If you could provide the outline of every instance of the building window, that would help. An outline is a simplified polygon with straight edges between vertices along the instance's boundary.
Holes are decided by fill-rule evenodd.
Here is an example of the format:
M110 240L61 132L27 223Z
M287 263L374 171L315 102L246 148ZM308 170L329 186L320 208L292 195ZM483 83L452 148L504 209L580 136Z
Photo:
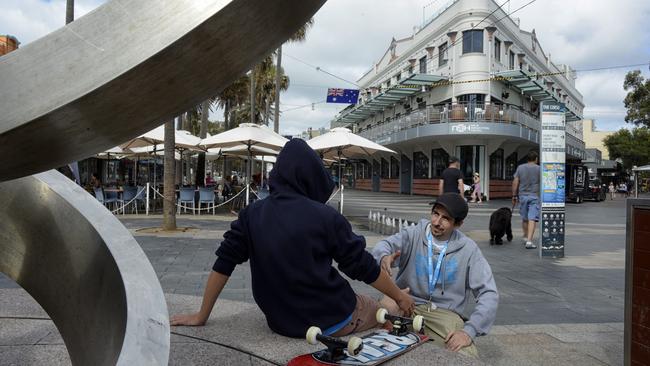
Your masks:
M448 153L444 149L441 148L432 150L432 178L440 178L444 169L446 169L449 158Z
M506 158L505 165L505 178L508 180L512 180L515 178L513 177L518 165L517 158L517 154L518 153L514 152Z
M390 178L394 178L392 179L399 178L399 176L400 168L398 159L392 156L391 155L390 162L391 160L390 173Z
M504 178L504 149L497 149L494 153L490 155L490 179L499 179L499 180Z
M438 49L439 67L444 65L447 64L448 58L448 46L447 41L440 46L439 45Z
M409 75L413 74L413 70L414 70L413 66L409 66L408 71Z
M399 73L397 73L395 77L396 78L396 82L399 82L401 79L401 72Z
M425 74L427 72L426 67L426 65L427 57L425 56L419 59L419 71L421 74Z
M389 88L391 85L391 81L389 78L386 82L386 88Z
M463 54L470 53L477 53L475 52L482 53L483 51L483 30L471 30L463 32Z
M494 54L495 60L500 62L501 60L501 41L496 37L495 36L494 50Z
M424 179L428 178L429 174L429 159L425 153L421 152L413 152L413 177L416 179Z
M509 51L509 68L510 70L514 70L515 64L515 55L513 51Z
M389 177L390 172L389 169L389 164L387 160L383 158L381 158L380 177L383 179L388 179Z

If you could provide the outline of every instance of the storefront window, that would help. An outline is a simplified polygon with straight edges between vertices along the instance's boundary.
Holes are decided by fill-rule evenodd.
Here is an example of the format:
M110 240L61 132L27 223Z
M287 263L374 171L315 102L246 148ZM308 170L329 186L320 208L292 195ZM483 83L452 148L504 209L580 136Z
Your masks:
M504 179L504 153L503 149L497 149L490 157L490 179Z
M517 154L518 153L514 152L506 158L505 167L505 178L508 180L512 180L517 167L518 166L517 161Z
M386 179L389 178L389 164L387 160L383 158L381 158L381 171L380 176L382 179Z
M391 156L390 161L391 159L390 173L390 178L396 179L394 178L399 178L400 166L400 164L397 158Z
M441 149L436 149L432 150L432 177L436 178L440 178L444 170L447 166L449 158L449 154L445 150L440 148Z
M416 179L425 179L429 177L429 159L427 155L422 152L413 152L413 162L414 168L413 177Z

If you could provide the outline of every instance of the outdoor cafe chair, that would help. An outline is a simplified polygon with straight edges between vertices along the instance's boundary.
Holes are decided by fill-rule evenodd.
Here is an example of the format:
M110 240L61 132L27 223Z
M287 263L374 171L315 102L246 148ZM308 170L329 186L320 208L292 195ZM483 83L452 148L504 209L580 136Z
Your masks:
M213 216L215 213L215 198L214 187L199 187L199 214L200 216L202 204L205 203L207 208L209 209L211 204L212 208Z
M137 191L135 199L136 207L136 215L137 213L137 205L141 203L143 208L145 208L146 192L146 186L137 186Z
M180 211L181 205L185 204L185 211L183 212L187 212L187 204L191 203L192 207L192 213L196 215L195 208L196 208L194 199L195 197L195 188L193 187L183 187L181 188L180 189L180 196L178 201L179 205L179 213Z
M104 191L104 204L108 206L108 204L112 203L114 208L115 208L119 200L118 197L118 192L116 191Z
M121 201L122 205L123 205L122 210L122 214L124 214L127 205L133 205L135 208L136 215L138 213L137 208L137 201L135 200L138 188L134 186L125 186L123 190L123 193ZM133 212L133 207L131 209Z
M105 205L104 200L104 195L103 191L101 187L97 188L98 187L94 187L93 189L95 197L102 205Z

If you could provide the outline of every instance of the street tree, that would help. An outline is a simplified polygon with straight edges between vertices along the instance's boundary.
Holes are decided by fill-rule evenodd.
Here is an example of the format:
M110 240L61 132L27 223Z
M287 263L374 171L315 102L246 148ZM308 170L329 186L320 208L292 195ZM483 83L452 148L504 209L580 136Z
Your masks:
M176 202L175 179L175 160L174 156L175 148L175 138L174 121L173 119L165 123L164 132L164 175L163 208L163 230L170 231L176 230Z
M625 121L639 126L639 124L650 128L650 79L644 80L640 70L636 70L628 73L625 78L624 85L625 91L629 91L624 100L624 104L627 109L627 113L625 117Z
M626 129L622 129L604 139L604 143L608 150L611 159L622 159L624 168L630 169L634 166L640 166L650 164L650 127L639 127L631 130Z
M274 102L275 100L274 113L274 132L279 133L279 112L280 94L280 90L286 90L282 88L282 82L281 78L283 74L283 70L281 66L282 60L282 46L281 44L276 53L276 71L277 69L275 80L275 95ZM303 42L306 38L306 34L308 29L312 26L315 20L312 18L304 24L293 36L288 39L288 42Z

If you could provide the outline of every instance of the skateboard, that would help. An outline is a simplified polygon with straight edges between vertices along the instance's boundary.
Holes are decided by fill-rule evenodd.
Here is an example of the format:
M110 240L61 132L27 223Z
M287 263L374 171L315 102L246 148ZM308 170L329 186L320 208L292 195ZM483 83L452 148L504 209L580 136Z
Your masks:
M316 366L333 365L337 366L350 365L379 365L400 355L411 350L429 340L428 336L419 334L423 326L423 316L415 316L413 319L391 315L384 309L379 309L376 314L377 320L381 325L390 320L393 326L391 331L379 330L361 337L352 337L346 341L340 338L323 335L319 327L310 327L306 334L306 340L313 345L320 343L324 344L327 348L312 353L301 355L290 360L287 366ZM410 325L413 331L408 330Z

